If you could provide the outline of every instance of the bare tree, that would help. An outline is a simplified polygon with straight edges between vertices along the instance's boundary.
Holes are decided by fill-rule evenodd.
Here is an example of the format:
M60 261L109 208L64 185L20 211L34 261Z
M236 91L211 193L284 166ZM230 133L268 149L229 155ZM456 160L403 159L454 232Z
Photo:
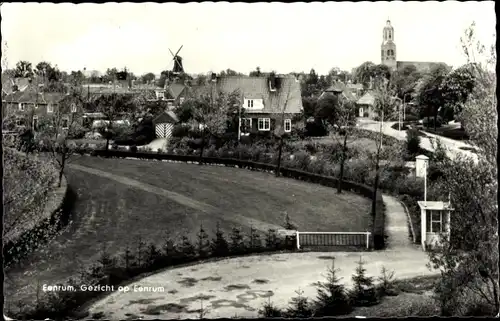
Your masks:
M271 92L271 106L279 113L275 120L277 120L274 125L273 133L275 137L279 139L277 163L276 178L280 176L282 156L283 147L287 133L285 126L285 120L287 108L294 94L292 87L292 82L287 78L282 79L283 85L281 88L277 89L278 93L276 95Z
M75 92L64 97L59 103L52 114L42 119L39 126L40 130L38 140L53 161L57 164L59 171L59 177L58 186L61 186L62 179L67 162L76 150L75 145L70 143L68 138L74 134L78 126L80 119L79 114L72 109L82 105L81 97Z

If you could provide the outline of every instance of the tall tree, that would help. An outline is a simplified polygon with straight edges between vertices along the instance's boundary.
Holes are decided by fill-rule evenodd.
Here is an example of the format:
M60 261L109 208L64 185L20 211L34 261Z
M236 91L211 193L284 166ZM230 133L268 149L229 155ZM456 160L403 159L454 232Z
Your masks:
M286 82L282 87L278 89L279 93L275 98L274 94L270 99L277 99L276 104L274 104L274 108L278 109L278 116L275 123L275 127L273 130L274 136L279 140L278 151L277 166L276 173L276 177L280 176L283 146L285 141L286 134L285 127L285 118L286 112L291 100L293 99L295 93L292 88L292 83L282 79L282 82ZM273 106L272 101L270 106ZM294 97L297 99L300 97Z
M473 145L477 147L477 161L467 157L445 158L439 164L444 174L441 184L442 198L446 200L449 196L454 210L451 217L451 235L450 242L444 238L442 251L429 253L431 264L440 269L442 278L439 294L443 314L459 315L469 312L464 310L471 307L463 303L470 302L471 294L480 298L483 303L482 309L485 316L497 314L500 308L499 298L498 225L498 189L497 144L498 135L497 120L496 76L494 72L496 65L496 53L494 42L489 51L475 38L475 29L473 23L466 31L462 41L462 47L469 63L474 66L475 86L462 107L462 117L466 118L465 126ZM476 61L476 58L485 58L485 61ZM464 300L464 295L469 296L468 300Z
M367 62L362 63L359 67L357 67L354 75L353 76L354 81L361 84L366 88L368 88L373 75L372 71L375 64L372 62L367 61Z
M475 72L477 68L476 64L469 63L453 70L447 76L441 85L441 89L443 92L443 96L445 104L442 106L441 113L444 118L448 120L455 118L454 115L459 116L462 110L462 106L467 100L471 92L473 91L475 83Z
M445 98L443 88L444 82L450 70L449 66L441 62L440 64L433 66L429 72L423 77L417 86L416 91L416 97L419 105L425 107L427 111L427 117L434 116L434 128L436 131L437 123L437 119L439 108L445 104Z
M155 80L155 74L151 73L153 72L149 72L141 76L141 82L144 84L148 84Z
M34 74L31 63L27 61L20 61L16 64L15 73L15 77L32 77L35 75Z

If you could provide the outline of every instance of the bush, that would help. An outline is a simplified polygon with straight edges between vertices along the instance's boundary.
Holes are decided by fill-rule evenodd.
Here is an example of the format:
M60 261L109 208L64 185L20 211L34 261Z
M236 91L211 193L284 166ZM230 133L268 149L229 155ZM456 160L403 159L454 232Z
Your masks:
M268 318L280 318L283 316L283 312L280 309L273 305L269 296L268 300L258 312L259 317Z
M420 150L420 142L421 142L418 130L414 129L410 129L412 130L407 131L406 138L406 150L408 154L412 158L417 156Z
M378 303L375 287L373 283L373 278L366 276L366 270L364 267L364 263L360 257L360 259L355 273L352 277L353 283L353 288L350 292L349 295L351 302L354 306L369 306L374 305Z
M313 310L311 305L308 301L307 297L303 297L303 291L297 290L296 292L297 296L291 299L289 303L290 307L286 310L285 315L288 318L309 318L313 316Z
M422 125L423 123L424 127L434 127L434 117L424 117L423 120ZM436 121L436 127L441 127L442 123L443 122L441 117L439 116L437 116Z
M340 280L337 276L339 269L335 269L334 260L332 266L328 269L327 280L326 282L318 282L317 288L317 298L315 302L316 317L333 316L344 315L350 313L352 310L346 290L344 285L340 283Z
M189 126L181 124L175 124L172 130L172 137L180 138L183 137L188 137L190 130Z
M129 150L132 152L137 152L137 146L135 145L131 145Z

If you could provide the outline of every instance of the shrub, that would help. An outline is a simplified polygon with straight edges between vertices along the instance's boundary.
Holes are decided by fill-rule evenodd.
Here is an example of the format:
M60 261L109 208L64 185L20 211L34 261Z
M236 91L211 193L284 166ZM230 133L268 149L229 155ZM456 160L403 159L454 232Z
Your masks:
M434 127L434 117L425 117L424 119L423 117L422 123L424 126L425 127ZM441 127L442 123L442 118L439 116L437 116L436 121L436 127Z
M247 250L245 244L243 236L240 229L235 227L234 227L230 235L230 243L229 247L231 254L238 255L244 254Z
M132 152L137 152L137 146L135 145L131 145L129 150Z
M230 252L229 251L229 245L225 237L223 232L220 228L219 222L217 222L216 232L215 233L215 237L210 244L211 252L215 257L221 257L228 256Z
M383 266L381 271L381 275L378 279L379 283L376 287L377 295L380 299L381 298L385 296L393 296L398 294L394 286L394 271L390 272Z
M354 306L369 306L377 304L378 300L373 282L373 278L366 276L366 270L364 267L364 263L360 257L360 259L354 275L353 273L352 279L354 284L352 289L349 294L351 302Z
M273 305L269 296L268 300L258 312L259 317L268 318L279 318L283 316L283 312L280 309Z
M346 290L344 285L340 283L341 279L336 276L340 269L335 269L334 259L332 265L328 270L327 278L327 282L318 282L317 288L317 298L315 302L315 309L316 311L315 316L319 317L343 315L350 313L352 310Z
M288 318L309 318L313 316L313 310L306 297L303 296L303 291L299 290L296 291L297 296L291 299L289 303L290 307L286 310L285 315Z
M197 244L196 248L198 257L203 258L208 257L210 253L210 243L208 234L205 231L202 225L200 225L200 229L197 234Z
M417 156L420 150L420 137L417 129L412 129L408 131L407 130L406 139L406 147L407 153L411 156L409 157L413 157Z
M175 124L172 130L172 137L180 138L184 137L188 137L190 130L189 126L181 124Z
M112 149L117 150L118 148L118 144L114 143L112 145Z

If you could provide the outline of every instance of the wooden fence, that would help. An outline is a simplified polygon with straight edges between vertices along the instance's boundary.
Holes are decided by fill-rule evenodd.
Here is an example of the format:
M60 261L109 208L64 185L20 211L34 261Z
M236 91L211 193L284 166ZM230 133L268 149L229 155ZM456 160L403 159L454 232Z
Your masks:
M297 249L308 247L316 248L321 247L350 246L356 246L354 247L364 246L369 250L371 234L370 232L301 232L297 231L296 234Z

